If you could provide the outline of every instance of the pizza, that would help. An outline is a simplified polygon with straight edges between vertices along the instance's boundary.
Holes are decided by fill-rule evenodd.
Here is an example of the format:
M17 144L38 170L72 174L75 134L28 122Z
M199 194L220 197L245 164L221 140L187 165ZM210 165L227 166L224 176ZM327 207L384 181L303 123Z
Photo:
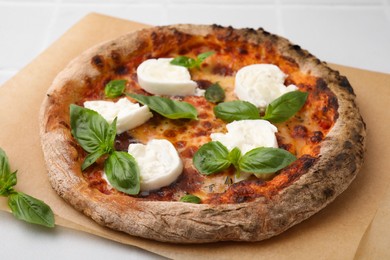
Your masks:
M332 201L350 185L362 165L365 146L365 125L355 101L354 91L347 79L305 50L284 38L260 29L238 29L216 25L170 25L142 29L93 47L76 58L56 77L48 91L41 108L40 119L41 142L50 181L53 188L65 201L101 225L136 236L161 241L179 243L201 243L221 241L260 241L279 234L316 213Z

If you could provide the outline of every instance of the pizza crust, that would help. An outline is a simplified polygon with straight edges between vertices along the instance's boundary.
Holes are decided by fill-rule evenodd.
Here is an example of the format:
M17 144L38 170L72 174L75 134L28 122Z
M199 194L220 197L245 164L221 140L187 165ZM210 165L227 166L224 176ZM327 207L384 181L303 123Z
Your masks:
M41 108L40 119L40 131L42 146L51 185L61 197L75 208L102 225L136 236L162 241L180 243L200 243L220 241L259 241L279 234L316 213L332 201L349 186L362 165L365 146L365 125L356 105L353 90L347 79L304 50L285 39L268 33L261 29L257 30L248 29L236 30L229 27L193 25L174 25L141 30L94 47L82 54L74 60L57 76L49 90ZM214 33L227 36L237 34L246 37L249 41L260 42L266 39L271 40L283 54L295 60L303 71L310 71L312 75L321 77L338 99L339 104L337 121L322 143L319 157L303 176L273 197L269 198L261 197L252 202L215 205L157 201L141 201L129 196L105 195L95 189L90 189L80 170L82 151L70 134L68 105L77 101L82 90L97 79L104 70L112 69L124 59L140 48L146 48L145 43L153 31L158 35L180 31L190 34L205 35Z

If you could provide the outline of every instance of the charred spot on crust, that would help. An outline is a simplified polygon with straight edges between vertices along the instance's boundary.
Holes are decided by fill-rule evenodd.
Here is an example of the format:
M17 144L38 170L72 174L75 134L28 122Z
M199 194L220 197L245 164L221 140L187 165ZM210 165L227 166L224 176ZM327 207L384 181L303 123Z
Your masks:
M325 197L327 199L331 197L333 197L333 196L335 192L334 190L330 188L327 188L323 190L323 194Z
M95 55L92 59L91 61L92 65L93 65L99 69L102 69L104 66L104 60L102 56L100 55Z
M327 84L322 78L318 78L316 82L316 86L319 91L325 91L328 87L327 88Z
M340 84L339 82L340 86L341 86L346 89L349 93L355 95L353 89L348 80L345 76L339 76Z
M110 55L112 59L115 64L120 64L121 62L121 56L118 52L113 50Z

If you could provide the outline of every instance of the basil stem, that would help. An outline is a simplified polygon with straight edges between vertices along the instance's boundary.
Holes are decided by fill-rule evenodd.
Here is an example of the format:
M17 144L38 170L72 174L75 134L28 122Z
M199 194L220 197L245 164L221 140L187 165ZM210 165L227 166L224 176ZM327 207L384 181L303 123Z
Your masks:
M181 202L193 203L197 204L201 203L201 199L198 197L194 195L188 194L189 195L185 195L182 197L180 199Z
M17 181L16 175L17 171L11 173L9 164L8 159L4 151L0 147L0 195L3 196L8 197L8 205L12 212L15 217L19 219L30 223L42 225L48 227L54 227L55 224L54 215L52 211L49 206L42 201L35 198L24 193L15 191L14 186L16 185Z
M260 115L259 111L256 106L251 103L246 101L236 100L235 101L223 102L214 107L214 112L217 118L219 118L225 121L230 122L237 120L254 119L260 119Z
M111 185L118 190L131 195L138 194L140 190L140 174L138 166L134 158L128 152L123 152L113 151L105 161L104 170Z
M141 104L146 105L152 110L156 112L161 115L170 119L197 119L198 114L196 108L192 105L186 102L183 102L172 100L171 99L157 96L148 96L137 94L126 94L128 95L136 100Z
M218 84L220 83L217 83L213 84L205 90L205 98L210 102L215 103L219 103L224 101L225 97L225 92L223 88Z
M126 86L127 80L112 80L106 84L104 91L106 97L109 98L115 98L121 96L124 92Z
M308 96L307 92L296 91L292 91L284 94L269 104L266 108L265 115L261 118L269 121L273 123L278 123L286 121L290 118L302 108L305 103Z

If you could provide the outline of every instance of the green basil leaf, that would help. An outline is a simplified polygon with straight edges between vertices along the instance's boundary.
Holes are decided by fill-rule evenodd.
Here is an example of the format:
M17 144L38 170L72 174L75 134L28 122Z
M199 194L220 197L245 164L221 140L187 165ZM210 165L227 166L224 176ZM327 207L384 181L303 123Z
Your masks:
M107 98L115 98L121 96L124 92L126 86L127 80L112 80L106 84L104 91Z
M140 190L140 174L138 166L134 158L128 152L123 152L113 151L105 161L104 170L107 176L109 183L118 190L125 193L132 195L138 194Z
M194 155L193 160L194 165L201 174L208 175L221 171L228 168L232 163L227 159L229 152L227 148L221 143L217 141L212 141L202 145Z
M209 88L207 88L205 92L205 97L207 101L214 103L219 103L224 101L225 97L225 92L223 88L218 84L220 83L214 83L216 84L212 84Z
M201 199L198 197L194 195L188 194L189 195L185 195L182 197L180 199L181 202L193 203L197 204L201 203Z
M16 185L17 181L16 175L16 171L12 173L10 169L8 158L4 151L0 147L0 196L6 196L11 192L13 187Z
M197 56L197 60L198 66L207 58L215 54L215 52L213 51L210 51L202 53L198 55Z
M259 111L256 106L251 103L246 101L236 100L235 101L223 102L214 107L214 112L217 118L219 118L225 121L230 122L237 120L254 119L260 119L260 115Z
M94 152L87 155L81 167L82 172L83 171L94 163L102 156L106 154L106 151L102 150L98 150Z
M232 149L229 153L227 157L227 159L236 167L234 168L238 168L238 163L240 159L242 154L241 153L240 149L236 147Z
M285 150L277 148L264 147L260 147L251 150L245 154L241 157L238 163L240 170L245 172L257 174L263 174L274 173L283 168L287 166L297 159L296 157L289 152Z
M102 150L107 152L105 153L110 153L114 148L113 136L117 129L113 129L102 116L95 111L72 104L70 106L70 110L71 132L74 138L76 139L83 149L89 153L93 153Z
M285 93L285 94L276 99L268 105L266 109L265 114L262 118L269 121L273 123L278 123L286 121L290 118L302 108L306 101L308 94L307 92L295 91Z
M171 60L170 64L174 65L181 66L188 68L192 68L196 66L196 61L195 59L184 56L178 56Z
M157 96L148 96L136 94L127 94L136 100L140 103L148 106L152 110L167 118L172 119L184 119L182 118L191 119L197 119L197 111L194 106L186 102L183 102L172 100L171 99Z
M14 216L19 219L30 223L42 225L48 227L54 227L55 224L54 215L52 211L49 206L42 201L21 192L15 192L10 194L8 200L8 204Z
M210 51L208 52L202 53L198 55L196 59L190 58L191 57L181 56L176 57L172 60L171 60L170 64L175 65L182 66L190 69L196 67L198 67L199 69L200 64L207 58L215 53L216 52Z

